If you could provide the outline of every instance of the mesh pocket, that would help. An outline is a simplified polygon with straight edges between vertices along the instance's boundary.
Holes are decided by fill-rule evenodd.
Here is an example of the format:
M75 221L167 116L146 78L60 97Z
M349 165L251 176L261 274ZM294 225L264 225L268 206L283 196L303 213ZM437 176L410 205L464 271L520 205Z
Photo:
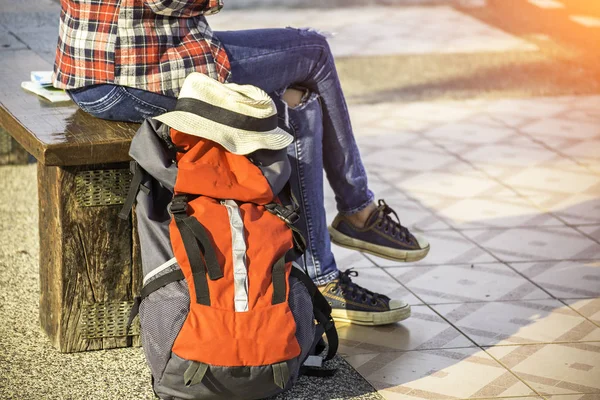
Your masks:
M140 305L139 315L141 326L141 339L147 362L155 379L160 379L171 356L171 349L175 340L178 335L189 312L189 294L186 282L182 281L173 282L150 294Z
M307 357L315 338L315 326L313 312L313 305L307 289L302 282L293 277L290 277L290 285L289 306L293 314L296 324L296 338L301 348L301 353L299 357L300 365Z

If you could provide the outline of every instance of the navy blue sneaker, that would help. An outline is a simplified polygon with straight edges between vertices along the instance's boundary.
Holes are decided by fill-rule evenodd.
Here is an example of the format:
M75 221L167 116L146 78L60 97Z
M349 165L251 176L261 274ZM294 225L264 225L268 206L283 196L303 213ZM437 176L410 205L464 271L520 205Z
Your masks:
M371 326L389 324L404 320L412 315L410 305L400 300L393 300L386 296L372 292L358 285L351 280L351 276L357 276L358 272L350 269L340 273L339 277L333 281L319 287L319 289L332 307L332 316L335 321Z
M387 205L384 200L379 200L378 206L368 218L363 228L359 228L353 225L345 216L338 214L329 229L332 242L343 247L364 252L395 261L410 262L421 260L428 254L430 247L427 240L417 235L411 234L407 228L401 225L396 212ZM391 215L395 216L394 220Z

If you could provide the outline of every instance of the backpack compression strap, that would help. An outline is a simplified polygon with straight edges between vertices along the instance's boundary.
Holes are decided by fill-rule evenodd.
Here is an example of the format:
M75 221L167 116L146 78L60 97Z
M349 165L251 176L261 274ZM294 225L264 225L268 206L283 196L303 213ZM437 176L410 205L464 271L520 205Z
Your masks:
M130 161L130 171L133 175L130 183L130 187L125 201L121 210L118 215L121 219L127 220L136 199L137 194L141 189L145 194L149 194L149 188L143 185L143 181L146 175L145 170L135 161Z
M326 335L329 347L325 360L330 360L337 352L339 340L335 325L331 316L332 308L312 280L303 272L297 268L293 267L291 271L291 275L301 281L307 289L313 303L313 310L315 317L324 330Z
M286 301L286 282L285 267L287 262L291 262L297 260L299 256L296 249L291 249L273 265L272 272L272 283L274 289L272 299L272 303L273 305L282 303Z
M296 227L294 225L300 218L299 210L300 208L299 204L294 195L289 182L287 182L279 196L286 195L290 203L288 206L275 202L269 203L264 206L271 213L283 220L292 231L292 236L295 250L294 254L290 254L288 257L289 260L295 260L300 257L305 253L307 246L306 241L301 231Z
M180 269L176 269L157 278L151 281L141 289L140 296L134 297L134 303L130 312L127 324L127 331L132 323L135 316L139 314L139 308L142 300L157 290L171 283L185 279L184 278L184 274Z
M169 206L169 211L174 218L182 239L191 267L195 290L197 303L210 306L210 300L208 284L206 276L207 270L210 280L216 280L222 278L223 274L218 263L214 249L204 227L195 217L187 215L187 196L183 195L175 195ZM204 257L200 256L201 252Z

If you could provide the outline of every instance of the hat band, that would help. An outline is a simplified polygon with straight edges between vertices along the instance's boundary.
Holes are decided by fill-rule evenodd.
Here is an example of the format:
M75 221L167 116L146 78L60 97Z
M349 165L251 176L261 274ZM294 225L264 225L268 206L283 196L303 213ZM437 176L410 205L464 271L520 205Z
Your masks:
M260 132L267 132L276 129L278 125L278 118L277 113L267 118L258 118L242 114L216 106L198 99L184 97L186 98L179 98L174 111L183 111L191 113L212 121L218 123L242 130Z

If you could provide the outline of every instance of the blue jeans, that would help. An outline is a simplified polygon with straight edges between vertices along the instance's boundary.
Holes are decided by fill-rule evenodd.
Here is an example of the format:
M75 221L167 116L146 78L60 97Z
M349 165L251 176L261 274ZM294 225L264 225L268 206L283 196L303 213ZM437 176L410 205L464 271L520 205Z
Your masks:
M306 267L311 278L318 284L325 284L338 276L339 272L332 253L329 235L327 229L323 195L323 168L334 192L338 210L345 214L352 214L361 210L373 201L374 196L368 187L367 178L353 134L348 112L330 49L325 38L314 31L287 28L258 30L215 32L216 36L221 40L230 59L232 75L230 81L240 84L251 84L259 87L277 98L290 86L301 86L312 92L308 99L295 108L289 108L277 100L287 114L296 139L287 150L294 160L292 184L299 195L304 217L301 222L307 235L308 248L305 259ZM69 91L73 100L85 111L99 118L137 122L173 109L176 103L174 98L133 88L104 84Z

